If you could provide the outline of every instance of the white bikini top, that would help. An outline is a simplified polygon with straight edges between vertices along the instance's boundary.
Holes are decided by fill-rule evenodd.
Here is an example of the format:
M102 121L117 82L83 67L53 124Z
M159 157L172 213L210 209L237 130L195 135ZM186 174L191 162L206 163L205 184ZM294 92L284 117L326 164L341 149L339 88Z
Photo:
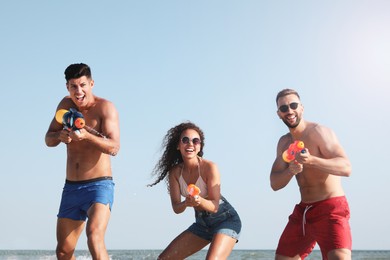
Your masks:
M198 163L198 172L199 176L195 184L200 190L201 191L200 196L204 198L207 198L208 194L207 184L206 183L203 179L200 174L200 167ZM180 192L183 197L189 196L188 195L187 187L188 185L182 175L183 170L184 168L184 164L183 167L182 166L180 176L179 178Z

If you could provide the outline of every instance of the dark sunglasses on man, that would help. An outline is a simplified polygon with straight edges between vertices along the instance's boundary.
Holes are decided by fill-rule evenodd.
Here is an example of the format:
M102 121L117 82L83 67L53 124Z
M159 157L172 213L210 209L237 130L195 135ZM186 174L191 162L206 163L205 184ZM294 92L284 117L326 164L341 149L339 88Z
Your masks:
M281 105L278 109L279 111L284 113L288 111L289 109L289 108L293 110L296 110L299 104L300 103L294 102L293 102L288 105Z

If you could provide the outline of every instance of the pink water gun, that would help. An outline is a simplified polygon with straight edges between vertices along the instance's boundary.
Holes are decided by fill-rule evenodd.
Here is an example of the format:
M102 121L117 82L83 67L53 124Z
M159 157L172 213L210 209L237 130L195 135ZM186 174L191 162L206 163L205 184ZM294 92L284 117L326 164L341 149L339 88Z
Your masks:
M304 143L301 141L295 141L291 144L290 144L288 149L283 152L282 156L284 161L288 163L289 163L294 160L295 160L295 155L298 153L303 153L305 152L304 147Z

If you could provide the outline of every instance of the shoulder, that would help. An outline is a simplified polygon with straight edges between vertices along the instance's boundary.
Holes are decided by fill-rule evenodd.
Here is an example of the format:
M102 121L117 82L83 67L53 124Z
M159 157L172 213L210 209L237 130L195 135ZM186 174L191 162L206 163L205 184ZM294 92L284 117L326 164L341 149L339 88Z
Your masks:
M118 112L113 102L103 98L95 96L95 105L93 109L95 112L96 113L106 118L113 118L118 116Z
M323 152L321 153L325 153L325 151L330 151L334 149L334 147L339 145L338 143L338 139L334 131L330 128L326 126L318 124L313 124L307 135L307 143L309 148L309 144L311 144L316 146ZM311 150L313 151L313 147Z
M207 175L205 176L212 175L220 173L219 172L217 164L212 161L204 159L201 159L201 165L202 171Z
M312 137L318 137L325 136L334 135L334 133L332 129L326 126L319 124L315 123L311 123L308 125L309 131L308 135Z
M206 183L218 183L220 180L220 175L217 164L209 160L202 159L202 174L201 174L204 179Z
M285 141L291 139L292 139L292 137L290 133L286 133L285 135L281 136L279 141Z
M64 97L63 97L61 101L60 101L58 105L58 109L66 109L68 110L70 108L75 108L76 106L70 97L71 96L66 96Z
M286 134L280 137L278 144L278 146L286 146L284 145L288 144L292 143L292 137L290 133L286 133Z
M114 103L106 99L96 96L95 95L96 107L98 108L105 109L103 110L110 108L116 109L115 108L115 107Z
M180 176L181 170L182 172L182 166L183 168L182 164L177 164L179 165L175 165L169 172L169 178L174 178L178 180Z
M217 166L217 164L210 160L209 160L202 158L201 159L201 165L205 168L209 169L216 168Z

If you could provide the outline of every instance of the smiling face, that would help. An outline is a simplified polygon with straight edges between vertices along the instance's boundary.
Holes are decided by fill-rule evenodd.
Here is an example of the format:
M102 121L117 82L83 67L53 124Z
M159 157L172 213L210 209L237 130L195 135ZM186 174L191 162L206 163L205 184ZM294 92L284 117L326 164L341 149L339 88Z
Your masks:
M69 92L70 96L72 100L77 106L80 109L87 107L93 100L92 89L94 85L94 81L92 79L85 77L87 76L83 76L75 79L71 79L67 82L66 86Z
M200 141L201 139L199 133L195 130L191 129L187 129L182 132L180 139L177 149L180 150L181 156L182 154L183 159L187 159L196 158L198 153L201 149L201 145L202 145Z
M291 94L279 98L277 103L278 109L277 113L280 119L290 128L295 128L298 126L302 119L303 111L303 107L300 101L299 97L293 94Z

